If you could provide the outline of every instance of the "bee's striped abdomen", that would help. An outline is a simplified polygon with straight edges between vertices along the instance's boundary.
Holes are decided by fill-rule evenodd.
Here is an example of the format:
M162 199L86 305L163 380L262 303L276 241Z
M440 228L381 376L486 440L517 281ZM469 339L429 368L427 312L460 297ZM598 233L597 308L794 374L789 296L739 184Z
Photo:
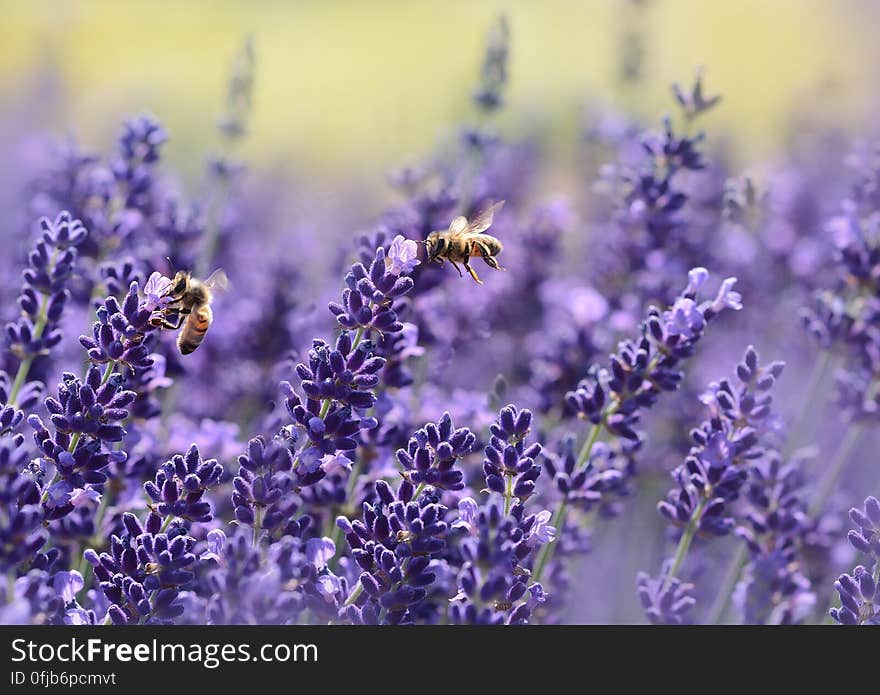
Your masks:
M206 305L199 308L188 316L180 333L178 339L178 347L182 355L191 354L202 342L207 332L212 320L212 311L210 307Z
M498 255L503 249L501 242L494 238L487 235L483 235L471 240L469 255L476 257L481 257L486 258Z

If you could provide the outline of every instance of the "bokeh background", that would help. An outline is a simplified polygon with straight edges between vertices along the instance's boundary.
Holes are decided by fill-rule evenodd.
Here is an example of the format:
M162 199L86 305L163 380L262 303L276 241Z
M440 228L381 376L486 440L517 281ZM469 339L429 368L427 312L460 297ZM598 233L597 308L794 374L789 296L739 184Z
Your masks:
M29 125L58 133L75 132L86 144L109 145L123 116L144 112L158 116L173 135L165 157L191 175L197 173L203 153L212 146L212 128L224 91L230 62L245 33L255 36L259 64L251 135L243 147L246 158L257 165L296 166L318 177L349 177L380 189L383 172L420 152L472 113L468 96L478 68L487 25L501 10L509 14L514 36L506 110L499 119L511 135L541 130L560 163L570 163L585 103L607 101L647 118L669 109L668 84L687 78L698 64L706 66L713 89L725 95L725 107L709 116L709 125L735 128L739 157L779 150L791 135L792 119L801 114L830 124L862 125L875 106L872 90L863 87L878 80L877 4L866 0L741 0L736 3L694 0L523 0L493 1L308 0L259 2L146 0L4 1L0 38L0 77L5 117L26 117ZM641 80L621 86L621 53L636 33L644 52ZM43 108L27 109L37 95Z

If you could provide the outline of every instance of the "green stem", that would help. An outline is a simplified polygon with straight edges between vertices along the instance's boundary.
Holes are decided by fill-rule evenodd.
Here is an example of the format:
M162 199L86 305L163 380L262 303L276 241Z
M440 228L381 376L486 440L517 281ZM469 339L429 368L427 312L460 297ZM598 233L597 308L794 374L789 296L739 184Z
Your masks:
M87 541L86 545L91 546L100 544L103 540L101 532L101 528L104 516L109 506L109 492L106 488L95 514L94 520L95 534ZM80 559L78 567L80 574L83 578L83 587L79 593L80 603L89 587L91 564L87 562L84 555L83 548L80 548Z
M101 385L105 385L109 379L115 369L118 362L112 361L108 363L102 376Z
M576 471L584 467L587 463L593 448L598 439L602 428L600 424L595 424L591 429L586 440L579 453L575 468Z
M788 458L799 443L808 416L813 410L819 388L823 382L831 362L832 354L829 350L823 350L815 362L803 392L800 407L797 414L793 420L787 437L784 458ZM721 622L724 618L734 591L747 560L747 548L741 545L728 565L721 588L707 616L706 624L716 624Z
M601 423L593 425L579 453L575 468L576 472L588 463L591 452L601 433L602 427ZM532 581L539 582L547 564L555 551L556 541L544 544L540 551L532 572ZM563 497L553 516L553 524L557 530L557 534L562 534L566 520L567 508L567 499Z
M531 579L535 582L540 581L546 566L552 556L555 549L556 541L546 543L541 549L535 564ZM567 499L563 498L556 510L553 519L553 524L557 530L557 534L563 533L563 526L565 522L567 510Z
M21 389L25 382L36 355L29 355L24 358L20 364L11 388L8 398L8 404L15 405ZM37 340L41 338L48 322L47 312L49 301L51 294L41 293L41 297L33 332L33 340ZM50 275L54 268L59 250L55 248L52 253L49 261Z
M696 508L679 541L673 561L672 565L664 580L661 591L665 591L679 572L691 545L700 521L702 513L707 501L706 497L703 497Z
M257 547L261 530L263 510L261 506L257 506L255 510L255 520L253 529L252 546Z
M504 514L506 517L509 513L513 495L513 475L506 475L506 487L504 497Z
M319 413L319 417L323 419L327 414L330 408L331 404L331 399L328 398L323 401L321 409Z
M352 351L357 347L363 338L365 333L365 328L362 326L357 329L352 344Z
M832 353L826 349L821 352L819 357L815 362L805 387L798 412L792 422L787 438L784 458L788 458L800 441L803 430L809 415L814 411L819 388L822 383L831 363Z
M349 503L352 499L355 488L362 469L362 463L359 456L358 461L350 472L346 487L346 502ZM329 518L330 528L327 534L335 544L333 545L338 545L342 538L342 531L335 522L335 519Z
M363 586L359 580L344 602L344 606L348 606L354 603L363 591Z
M10 405L15 405L21 389L25 382L35 357L31 355L23 359L19 366L17 373L11 388L8 401ZM39 339L39 334L34 336ZM40 326L35 326L35 335L36 329Z
M208 269L216 254L220 233L220 216L231 188L229 180L224 178L218 187L209 205L202 250L197 262L195 271L198 276L203 277L207 274ZM229 152L224 152L222 156L226 157Z
M731 560L725 573L722 586L711 608L706 620L706 624L717 624L721 622L725 615L733 593L738 582L743 568L747 560L747 550L746 546L741 544L738 548L737 552Z
M852 423L848 428L835 453L829 465L826 469L817 487L814 495L810 502L808 510L810 517L817 517L824 509L828 499L834 491L845 468L849 457L859 440L864 429L861 423Z

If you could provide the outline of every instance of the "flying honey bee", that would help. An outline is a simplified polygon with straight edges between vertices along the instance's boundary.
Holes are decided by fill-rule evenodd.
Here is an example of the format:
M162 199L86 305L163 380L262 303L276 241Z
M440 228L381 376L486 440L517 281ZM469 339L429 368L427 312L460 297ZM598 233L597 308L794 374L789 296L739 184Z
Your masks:
M494 215L503 205L505 201L499 201L484 208L469 222L465 216L457 216L450 224L448 230L431 232L424 242L427 251L428 261L441 264L448 260L463 278L462 272L456 262L462 263L469 274L477 284L483 284L469 262L471 257L481 257L490 268L504 270L499 264L496 258L503 250L503 245L498 239L483 232L491 226Z
M213 320L212 304L214 292L225 290L228 286L228 278L222 269L217 269L204 281L193 278L189 272L179 271L175 274L166 296L173 298L155 320L154 324L163 328L176 329L181 328L177 341L178 349L183 356L189 354L197 349L202 342ZM166 318L168 313L176 314L177 322L173 323Z

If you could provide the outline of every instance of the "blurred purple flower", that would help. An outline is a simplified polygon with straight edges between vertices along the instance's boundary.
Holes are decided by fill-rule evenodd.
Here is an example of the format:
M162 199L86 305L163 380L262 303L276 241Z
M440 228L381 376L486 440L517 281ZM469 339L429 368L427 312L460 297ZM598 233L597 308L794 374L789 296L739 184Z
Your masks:
M227 540L226 534L221 529L212 529L207 533L206 540L206 550L199 555L199 559L203 561L213 561L218 563L222 562L225 547Z
M84 581L82 575L77 571L63 571L55 574L53 578L53 587L57 595L60 596L65 605L75 600L77 594L84 586Z

